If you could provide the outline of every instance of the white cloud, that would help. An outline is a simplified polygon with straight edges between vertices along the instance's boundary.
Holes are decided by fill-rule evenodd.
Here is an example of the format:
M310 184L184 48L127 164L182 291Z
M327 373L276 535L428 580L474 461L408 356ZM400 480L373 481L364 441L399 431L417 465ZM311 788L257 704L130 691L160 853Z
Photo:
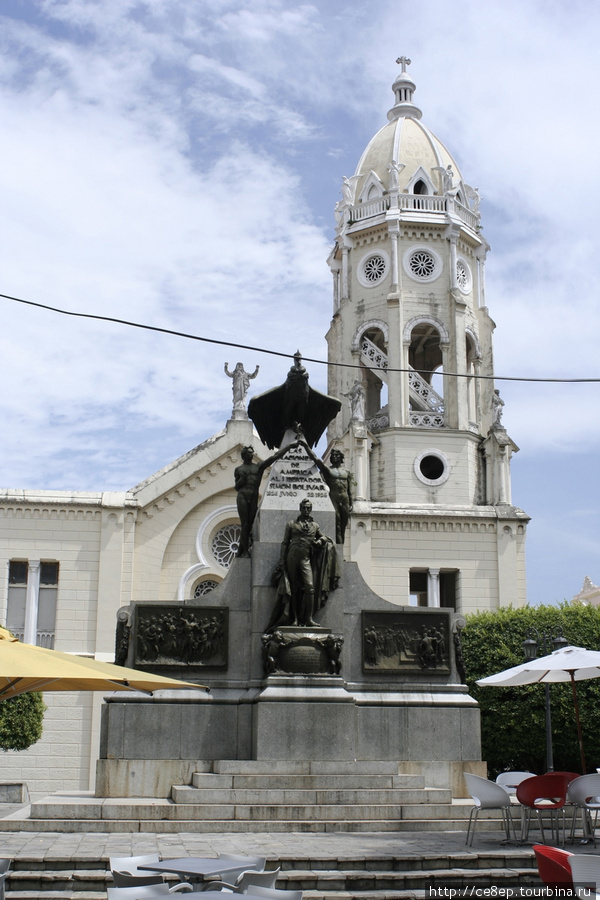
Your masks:
M495 322L495 361L498 374L533 376L598 376L597 221L600 129L592 102L600 66L596 46L600 12L588 3L508 0L500 6L471 0L408 2L293 3L289 0L87 0L34 0L0 16L0 196L2 200L0 291L58 306L129 319L230 341L323 357L331 307L330 276L324 263L342 174L350 174L369 138L385 121L398 54L408 54L424 120L457 157L467 182L481 189L484 232L493 247L487 266L487 300ZM287 360L43 312L2 301L5 342L1 362L4 379L2 469L7 486L127 488L221 427L231 407L230 381L221 374L224 360L262 366L257 391L281 381ZM599 442L598 388L501 383L506 424L523 453L544 454L559 466L567 454L586 454ZM311 381L324 388L325 368L311 367Z

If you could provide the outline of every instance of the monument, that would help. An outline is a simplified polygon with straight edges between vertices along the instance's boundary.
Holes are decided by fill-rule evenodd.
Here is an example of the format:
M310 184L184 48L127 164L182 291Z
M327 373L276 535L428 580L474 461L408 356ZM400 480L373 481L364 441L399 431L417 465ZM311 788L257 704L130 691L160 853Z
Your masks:
M277 451L263 463L253 463L252 447L242 448L243 463L235 471L242 531L240 551L223 582L207 596L181 604L133 604L120 610L119 658L132 665L211 684L210 694L145 698L117 695L104 705L97 792L101 796L128 796L135 792L142 759L147 789L149 781L160 796L170 778L175 783L190 776L199 760L347 761L395 760L427 766L433 783L450 784L465 763L480 760L479 711L457 673L455 644L463 620L450 609L399 607L379 597L365 584L355 562L343 561L343 534L351 509L351 473L345 470L343 453L331 451L328 465L311 449L342 406L339 401L312 389L298 351L285 383L252 399L247 410L264 442ZM270 474L257 504L262 475L270 463Z

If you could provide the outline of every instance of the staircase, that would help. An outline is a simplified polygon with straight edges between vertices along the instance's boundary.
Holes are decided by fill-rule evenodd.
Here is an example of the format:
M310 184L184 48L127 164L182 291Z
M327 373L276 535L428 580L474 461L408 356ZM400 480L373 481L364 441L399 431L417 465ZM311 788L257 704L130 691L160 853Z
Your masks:
M285 857L269 856L268 868L281 867L277 888L304 890L304 900L405 900L409 898L429 898L429 887L450 888L475 888L540 885L532 848L514 848L496 852L448 851L443 849L433 854L429 848L421 856L413 852L399 853L383 858L379 854L333 858L326 854L312 856L309 863L301 855L297 858L288 853ZM6 894L7 900L106 900L106 887L113 883L105 860L75 859L70 857L43 862L34 856L15 859Z
M268 856L268 868L282 867L277 886L304 891L304 900L409 900L430 898L429 887L476 888L540 884L532 848L501 845L502 822L492 810L478 819L475 848L465 847L467 820L473 802L452 799L448 790L426 787L422 776L399 773L398 763L387 762L214 761L193 776L191 785L173 786L171 798L96 798L90 793L55 794L0 819L6 850L10 845L10 832L31 832L31 838L19 838L6 891L7 900L104 900L111 881L107 856L160 851L162 856L202 855L215 856L220 852L250 852Z
M57 832L193 832L197 833L270 832L402 832L448 830L465 830L472 802L453 801L450 790L426 787L423 775L399 774L398 762L222 761L212 762L212 771L195 773L191 785L174 785L169 799L149 798L99 798L88 792L57 793L33 803L28 817L23 811L3 819L0 827L5 831Z

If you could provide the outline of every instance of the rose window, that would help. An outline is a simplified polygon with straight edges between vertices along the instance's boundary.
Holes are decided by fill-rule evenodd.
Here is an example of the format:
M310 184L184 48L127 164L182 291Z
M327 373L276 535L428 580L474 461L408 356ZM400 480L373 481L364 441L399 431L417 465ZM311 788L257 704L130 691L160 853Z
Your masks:
M207 580L202 581L196 585L193 595L194 599L205 595L211 592L217 587L219 582L212 580Z
M212 553L219 564L225 568L229 568L238 551L241 534L240 526L236 524L231 524L223 527L214 535L212 542Z
M410 258L409 264L411 271L416 278L429 278L433 275L436 268L436 261L433 255L427 251L423 250L418 250L413 253Z
M382 279L385 274L386 268L386 263L384 259L381 255L375 255L368 258L363 265L363 270L364 278L370 283L375 283Z
M456 263L456 279L458 288L464 293L466 294L471 290L472 284L472 278L470 269L467 263L463 259L459 258Z

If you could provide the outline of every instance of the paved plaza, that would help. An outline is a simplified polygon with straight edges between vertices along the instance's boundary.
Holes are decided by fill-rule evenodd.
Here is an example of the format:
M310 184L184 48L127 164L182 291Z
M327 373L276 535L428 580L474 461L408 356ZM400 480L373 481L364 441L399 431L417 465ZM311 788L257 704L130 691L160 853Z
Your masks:
M163 858L186 856L216 856L224 851L284 859L305 860L308 864L311 859L388 859L395 856L425 858L429 855L438 857L446 852L449 856L497 853L499 857L506 858L513 854L521 855L531 849L529 845L519 846L502 844L500 831L477 831L472 847L465 847L466 831L398 833L254 833L204 834L184 833L162 834L138 833L134 834L10 832L1 834L1 856L19 858L96 860L110 857L157 853ZM592 844L577 848L577 852L595 852Z

